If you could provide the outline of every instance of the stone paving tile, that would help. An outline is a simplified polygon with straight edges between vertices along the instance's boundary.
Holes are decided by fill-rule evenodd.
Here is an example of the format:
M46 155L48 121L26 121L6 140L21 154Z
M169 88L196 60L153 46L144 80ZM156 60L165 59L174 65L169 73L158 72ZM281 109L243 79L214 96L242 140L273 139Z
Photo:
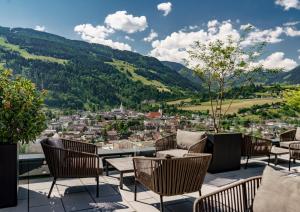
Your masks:
M129 203L133 208L135 210L139 212L159 212L160 210L160 202L153 198L148 198L150 199L146 199L135 201L133 201ZM164 204L164 211L166 212L170 212L170 210L165 206L168 204Z
M106 211L121 210L125 211L125 209L130 210L128 211L133 211L133 210L129 204L125 201L123 199L121 195L119 193L118 195L114 195L110 196L100 197L95 199L95 204L93 204L93 206L101 209L101 211Z
M44 190L34 191L30 190L29 195L29 207L46 206L50 206L61 205L61 197L56 188L54 188L51 194L51 198L49 198L47 197L49 190Z
M94 204L94 202L90 195L86 192L81 192L79 193L73 193L62 196L62 200L64 207L67 212L72 211L82 210L86 209L93 208L92 204Z
M120 193L116 190L118 189L116 185L106 184L100 184L99 187L99 197L104 197L113 195L117 195ZM89 185L85 186L86 189L93 198L96 198L96 185Z
M65 211L61 202L60 203L60 204L49 205L45 205L41 206L33 207L30 208L30 212L65 212Z

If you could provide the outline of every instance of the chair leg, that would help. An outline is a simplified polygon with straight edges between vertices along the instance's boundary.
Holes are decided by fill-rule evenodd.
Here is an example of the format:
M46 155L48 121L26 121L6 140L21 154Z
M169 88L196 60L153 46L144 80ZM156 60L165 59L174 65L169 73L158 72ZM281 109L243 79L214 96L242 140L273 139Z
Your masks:
M52 197L51 196L52 191L54 186L56 182L56 179L58 178L54 178L49 192L48 194L48 198Z
M96 177L97 186L96 191L96 196L98 199L99 195L99 177Z
M160 197L160 212L163 212L164 210L163 200L163 196L161 194Z
M289 170L290 172L291 162L291 157L289 160Z
M248 163L250 156L247 156L245 167L245 169L247 169Z
M296 159L294 157L293 162L295 165L296 163Z
M137 201L137 182L135 179L134 184L134 201Z
M270 155L268 155L268 166L270 163Z
M201 198L202 195L201 188L199 191L199 195Z

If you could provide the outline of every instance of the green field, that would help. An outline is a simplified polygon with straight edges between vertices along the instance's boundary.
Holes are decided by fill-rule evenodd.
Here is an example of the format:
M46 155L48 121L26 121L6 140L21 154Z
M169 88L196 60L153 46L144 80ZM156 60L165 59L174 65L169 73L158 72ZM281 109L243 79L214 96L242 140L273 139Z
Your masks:
M170 105L175 105L179 104L183 102L184 103L188 103L192 101L192 98L187 98L185 99L181 99L172 101L168 101L167 104Z
M62 64L67 63L67 60L51 57L47 56L35 55L28 52L24 49L22 49L17 45L12 44L7 42L5 38L1 37L0 38L0 46L6 49L11 51L18 52L20 55L21 56L26 59L40 60L49 62Z
M113 66L120 71L126 74L126 72L129 72L131 75L132 76L128 75L131 79L135 81L139 81L143 83L144 85L148 85L156 87L159 91L163 91L170 92L170 91L167 86L156 80L150 80L134 72L138 69L133 65L124 61L114 59L113 62L107 62L107 64L109 64Z
M258 98L254 99L239 99L233 100L233 102L231 106L228 111L228 114L230 114L238 112L239 109L244 108L248 108L254 105L262 105L267 103L271 104L272 103L280 102L283 100L276 98ZM204 102L200 105L196 105L180 107L180 109L190 111L204 111L211 110L210 103L211 102ZM223 105L222 109L223 113L228 107L230 103L230 100L225 100Z

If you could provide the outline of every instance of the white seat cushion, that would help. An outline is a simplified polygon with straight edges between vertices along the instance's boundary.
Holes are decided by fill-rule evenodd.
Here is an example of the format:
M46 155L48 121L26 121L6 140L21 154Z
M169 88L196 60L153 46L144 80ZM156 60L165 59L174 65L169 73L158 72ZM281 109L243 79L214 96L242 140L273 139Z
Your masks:
M300 142L298 141L283 141L285 142L280 142L280 147L286 148L290 148L289 147L290 144Z
M204 132L194 132L179 130L177 130L177 135L176 139L177 145L178 148L188 150L190 146L191 146L196 143L199 142L205 137L206 133Z
M253 212L266 212L270 211L275 212L292 212L299 211L300 205L299 196L300 198L300 176L289 176L285 173L275 170L267 165L263 173L261 186L259 188L255 196L253 204Z
M188 152L188 150L180 149L169 149L171 150L158 151L156 154L157 157L166 157L168 155L176 157L183 157L185 153L186 155Z
M300 127L297 127L295 136L295 140L300 141Z

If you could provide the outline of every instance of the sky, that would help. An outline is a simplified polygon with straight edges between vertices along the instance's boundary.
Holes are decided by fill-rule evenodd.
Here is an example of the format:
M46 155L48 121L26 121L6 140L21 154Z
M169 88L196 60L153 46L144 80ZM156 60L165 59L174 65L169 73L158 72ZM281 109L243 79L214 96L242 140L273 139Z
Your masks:
M288 71L300 64L300 0L172 0L166 1L156 0L49 0L0 0L0 26L32 28L36 30L43 31L63 36L68 38L107 45L117 49L134 51L146 55L155 57L159 59L183 63L187 56L186 50L196 41L207 42L216 39L223 39L229 35L238 39L241 35L244 28L251 25L253 30L247 35L244 45L249 46L262 41L268 44L260 61L266 68L282 68Z

